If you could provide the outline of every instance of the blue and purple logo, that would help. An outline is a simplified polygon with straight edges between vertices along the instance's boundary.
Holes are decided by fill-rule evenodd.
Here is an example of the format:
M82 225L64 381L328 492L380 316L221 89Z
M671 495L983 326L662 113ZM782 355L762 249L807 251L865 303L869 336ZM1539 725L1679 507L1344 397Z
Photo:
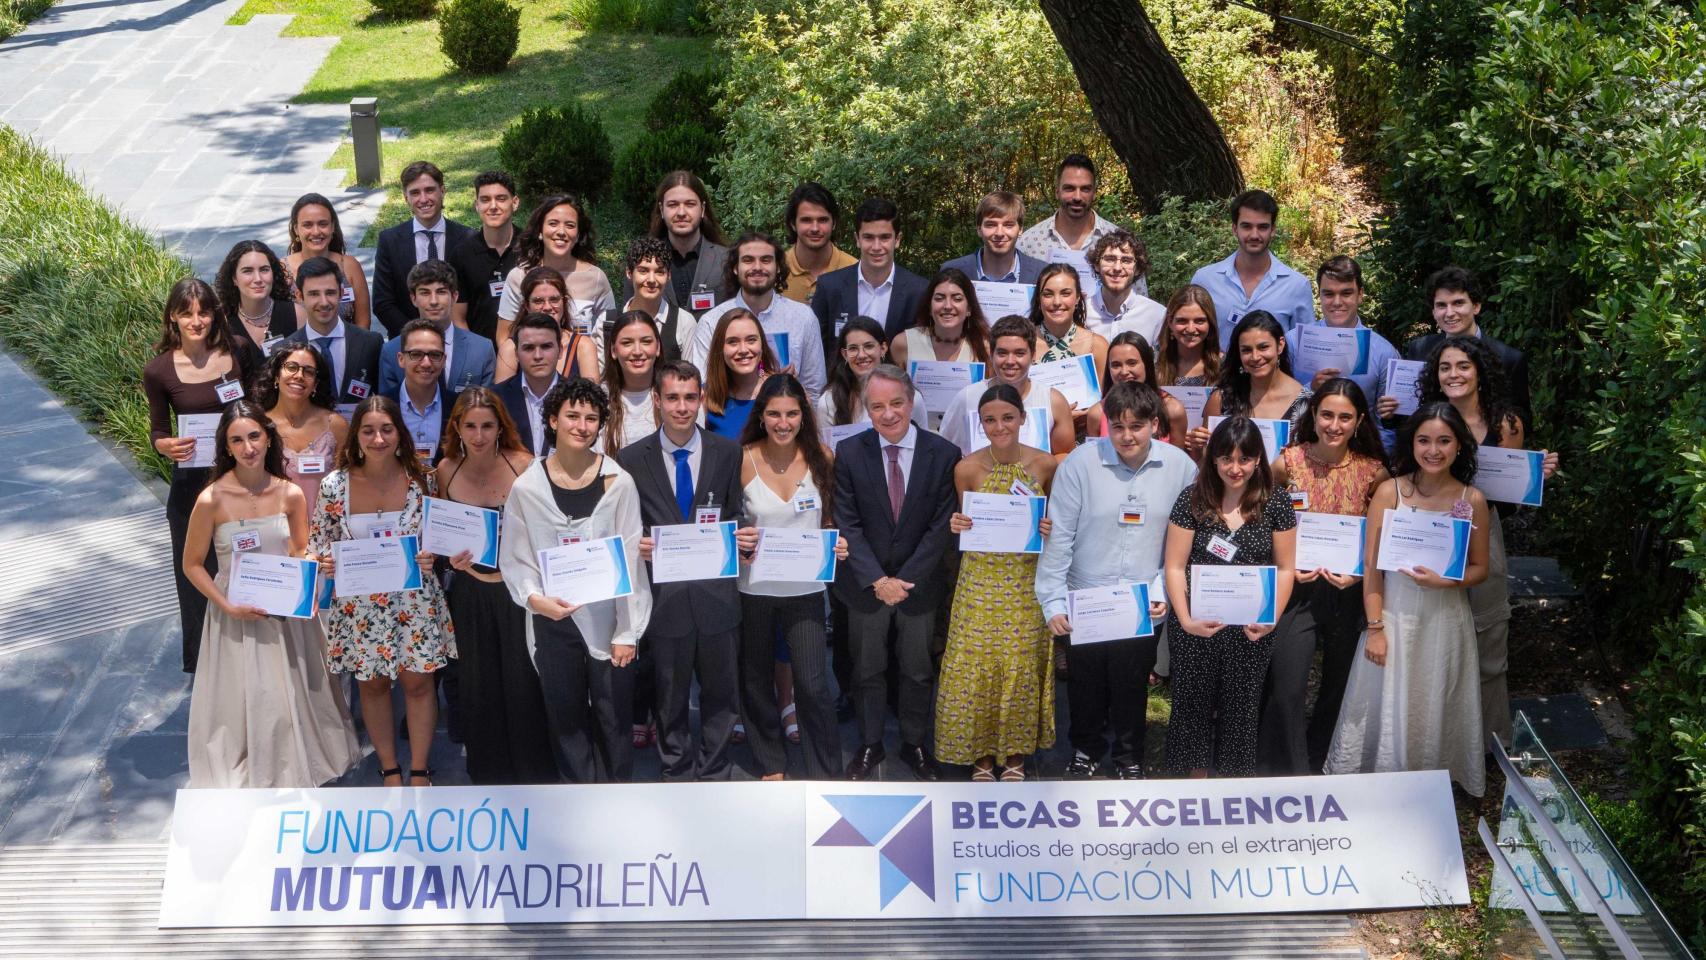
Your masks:
M818 847L870 847L878 849L881 905L884 909L911 884L934 902L934 882L932 806L923 795L824 795L823 799L835 809L840 818L812 844Z

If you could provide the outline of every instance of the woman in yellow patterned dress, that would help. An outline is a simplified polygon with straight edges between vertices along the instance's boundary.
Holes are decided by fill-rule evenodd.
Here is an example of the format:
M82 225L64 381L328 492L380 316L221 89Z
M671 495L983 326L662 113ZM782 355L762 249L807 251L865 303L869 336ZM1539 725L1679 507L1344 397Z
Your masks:
M973 781L994 782L999 758L1001 781L1025 780L1024 758L1055 739L1052 641L1033 588L1038 556L1033 553L968 552L962 556L937 696L935 740L938 758L949 763L973 765ZM957 491L1022 496L1046 496L1057 462L1051 454L1019 443L1025 419L1023 400L1012 386L998 383L983 394L977 407L988 445L969 454L955 469ZM956 511L949 526L957 534L972 529L972 518ZM1040 535L1047 536L1050 522L1045 517L1039 524Z

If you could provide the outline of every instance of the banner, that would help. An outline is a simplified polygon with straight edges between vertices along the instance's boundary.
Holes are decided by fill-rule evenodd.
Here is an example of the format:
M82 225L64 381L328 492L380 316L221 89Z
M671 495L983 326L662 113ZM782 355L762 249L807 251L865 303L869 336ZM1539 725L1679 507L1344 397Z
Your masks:
M1517 879L1540 912L1592 913L1585 900L1584 884L1591 882L1615 915L1638 915L1644 912L1625 883L1623 874L1612 862L1622 863L1599 829L1587 823L1579 799L1564 800L1556 781L1543 775L1522 778L1587 873L1586 878L1575 873L1516 800L1510 785L1506 786L1497 836ZM1495 908L1518 909L1519 900L1503 873L1495 870L1490 902Z
M160 916L161 927L270 926L912 917L1150 915L1361 910L1469 902L1448 776L1431 771L1353 776L1230 780L1088 781L1011 784L725 783L419 789L183 790L177 796Z

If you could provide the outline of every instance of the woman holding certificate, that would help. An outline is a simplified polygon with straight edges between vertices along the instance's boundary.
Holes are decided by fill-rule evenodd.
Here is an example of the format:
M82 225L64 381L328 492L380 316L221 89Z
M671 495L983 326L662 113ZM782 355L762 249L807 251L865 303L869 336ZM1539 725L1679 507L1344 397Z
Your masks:
M755 315L744 307L728 310L717 322L706 364L704 398L704 426L713 433L739 441L754 405L759 386L770 373L779 369L778 360Z
M1354 662L1324 770L1327 774L1443 769L1468 793L1479 798L1485 791L1484 747L1474 619L1467 593L1488 576L1489 505L1473 485L1477 445L1463 420L1449 402L1424 403L1400 430L1393 478L1378 486L1369 508L1364 599L1367 623L1359 658ZM1465 522L1470 525L1460 579L1451 579L1410 557L1382 558L1383 527L1400 519L1444 521L1457 536Z
M457 708L461 718L469 778L476 785L557 782L557 770L547 732L545 710L538 676L525 646L526 612L512 601L497 567L482 564L470 549L444 554L452 569L445 596L455 626L458 652ZM434 473L437 486L447 501L501 514L515 480L534 461L499 398L488 388L474 386L462 391L448 416L443 456Z
M813 576L833 572L820 562L824 530L829 523L834 474L829 452L820 442L809 398L800 382L786 373L765 380L741 439L744 452L741 473L747 516L753 524L735 532L740 552L742 714L748 725L748 739L764 780L782 780L787 758L782 736L790 715L797 717L798 741L803 749L805 780L840 779L840 745L826 659L823 600L826 580ZM847 557L846 543L836 536L828 550L837 561ZM792 703L780 704L778 693L791 670ZM820 554L785 560L806 547L818 547ZM779 541L777 556L771 557L764 538ZM791 571L787 578L775 577L777 570Z
M1168 623L1173 709L1166 741L1167 766L1196 775L1248 776L1255 771L1258 718L1278 612L1285 609L1293 588L1297 521L1287 493L1274 485L1261 433L1248 417L1234 416L1219 424L1207 440L1204 464L1194 484L1180 493L1172 508L1165 552L1166 592L1172 614Z
M1101 375L1101 382L1104 393L1117 383L1136 382L1156 386L1156 370L1153 350L1141 334L1134 331L1126 331L1116 335L1109 344ZM1154 438L1170 442L1170 438L1184 438L1189 429L1187 413L1183 405L1171 395L1162 394L1162 415L1158 420ZM1087 434L1092 437L1108 437L1108 424L1102 403L1098 402L1089 409L1086 419Z
M393 683L402 682L411 750L410 786L429 786L432 775L427 756L437 719L437 694L433 674L456 655L454 630L437 579L430 574L434 556L419 549L412 559L420 571L409 570L409 557L398 558L369 544L340 549L339 544L401 537L405 551L419 536L425 499L435 494L435 480L421 469L398 403L385 397L368 397L354 409L350 431L338 453L338 467L323 480L312 523L310 545L326 577L339 577L339 565L350 567L352 556L360 556L359 567L345 571L326 621L329 665L334 673L351 673L357 681L364 722L386 785L402 785L390 691ZM389 588L362 593L367 584Z
M500 552L503 579L513 601L527 609L526 639L543 688L548 728L563 777L581 783L630 780L632 764L632 716L635 650L651 614L651 596L639 554L642 526L639 497L632 478L612 458L594 450L608 412L607 394L588 379L560 380L545 397L541 420L554 449L515 479L505 506Z
M305 343L284 344L268 358L264 376L256 386L257 399L277 427L283 446L284 465L287 476L303 490L310 515L316 505L320 486L348 432L348 424L333 409L333 387L329 377L321 376L325 358L315 346Z
M1231 339L1231 351L1222 370L1217 388L1209 398L1204 410L1204 423L1191 431L1191 444L1205 442L1209 434L1208 419L1220 416L1242 416L1256 420L1285 420L1294 427L1307 408L1310 395L1309 389L1291 376L1291 367L1283 329L1270 313L1258 310L1246 315L1234 328ZM1283 440L1274 446L1284 447Z
M1038 552L976 552L962 553L936 701L935 736L937 757L946 762L972 766L972 781L987 782L999 780L1024 781L1026 756L1055 743L1053 641L1034 588ZM1019 443L1026 415L1023 399L1013 385L997 384L983 392L977 410L989 444L959 462L955 470L955 486L962 499L970 492L1014 498L1046 497L1058 462L1050 453ZM957 510L950 519L950 531L961 535L973 529L972 518ZM1042 537L1049 532L1046 517L1037 525Z
M959 269L949 268L938 273L929 283L926 296L921 300L915 323L890 341L888 349L893 363L905 371L910 361L937 361L951 363L988 362L990 349L988 334L990 325L978 301L972 281Z
M198 495L189 522L184 564L190 579L207 600L204 641L191 698L188 735L191 788L309 788L339 777L361 758L348 711L327 670L324 643L312 615L315 592L312 563L305 563L308 529L307 502L283 469L283 446L276 429L257 404L238 399L221 415L211 483ZM278 585L279 598L250 593L235 568L249 554ZM218 558L218 577L209 575L203 564L210 546Z

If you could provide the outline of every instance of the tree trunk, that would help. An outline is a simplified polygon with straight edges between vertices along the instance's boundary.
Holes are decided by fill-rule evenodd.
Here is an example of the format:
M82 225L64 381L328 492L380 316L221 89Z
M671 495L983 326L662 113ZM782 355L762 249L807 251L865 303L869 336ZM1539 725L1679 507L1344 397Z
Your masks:
M1038 0L1071 64L1096 118L1128 171L1132 187L1148 213L1157 210L1164 195L1174 195L1193 200L1226 198L1240 192L1245 184L1235 157L1211 112L1194 91L1148 18L1140 0Z

